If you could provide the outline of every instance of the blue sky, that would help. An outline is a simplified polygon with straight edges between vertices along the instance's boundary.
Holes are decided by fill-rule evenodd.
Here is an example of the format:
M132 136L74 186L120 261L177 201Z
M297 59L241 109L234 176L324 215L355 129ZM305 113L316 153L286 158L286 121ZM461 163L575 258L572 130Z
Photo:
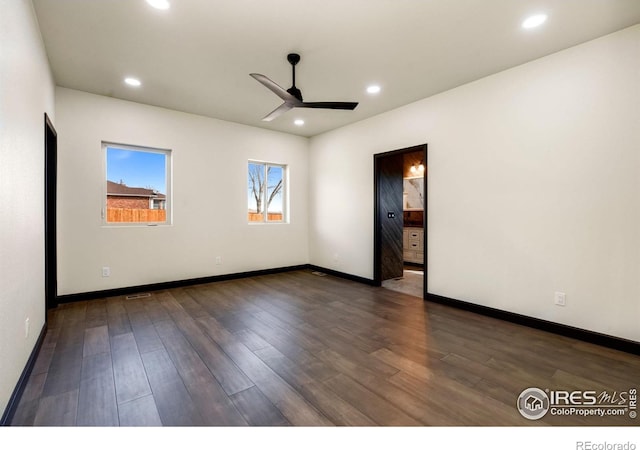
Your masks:
M118 183L121 181L129 187L138 187L155 189L161 193L166 194L166 155L162 153L158 153L142 151L127 150L114 147L107 147L107 180Z

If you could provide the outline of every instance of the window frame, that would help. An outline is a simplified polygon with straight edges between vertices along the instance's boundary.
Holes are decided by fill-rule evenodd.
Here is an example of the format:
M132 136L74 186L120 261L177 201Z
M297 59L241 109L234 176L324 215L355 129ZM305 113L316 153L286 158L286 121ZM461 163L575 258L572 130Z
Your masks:
M245 168L247 196L246 199L248 203L248 197L252 194L249 190L249 167L251 164L258 165L262 165L264 168L264 179L268 178L267 177L269 167L275 167L282 170L282 175L283 185L281 190L282 218L281 220L269 220L268 204L266 206L266 198L268 191L268 184L263 194L264 212L262 221L250 221L247 215L247 223L251 225L280 224L288 224L289 222L289 168L288 164L270 162L252 159L249 159ZM249 211L247 202L247 213L248 214Z
M172 180L173 164L173 154L171 149L118 143L110 141L101 141L101 147L103 164L102 195L102 202L101 215L103 227L140 227L169 226L173 224ZM108 205L108 189L107 185L108 175L107 148L112 148L120 150L149 153L161 154L165 156L165 184L166 188L165 197L165 221L159 222L109 222L107 213ZM149 197L149 206L151 206L153 199Z

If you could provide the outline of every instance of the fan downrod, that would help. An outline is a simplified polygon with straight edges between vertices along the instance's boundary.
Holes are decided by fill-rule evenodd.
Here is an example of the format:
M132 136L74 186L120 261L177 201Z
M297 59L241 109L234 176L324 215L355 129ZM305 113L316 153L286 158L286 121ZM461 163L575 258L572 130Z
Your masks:
M292 87L286 90L301 102L304 101L300 90L296 86L295 66L297 65L300 60L300 55L296 53L291 53L287 55L287 59L292 66Z

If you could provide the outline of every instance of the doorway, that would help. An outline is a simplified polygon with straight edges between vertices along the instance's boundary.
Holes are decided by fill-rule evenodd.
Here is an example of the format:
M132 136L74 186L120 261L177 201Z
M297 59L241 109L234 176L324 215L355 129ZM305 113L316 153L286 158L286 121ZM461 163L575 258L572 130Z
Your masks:
M57 223L56 219L57 195L57 133L48 115L45 113L44 153L45 167L44 199L45 211L44 209L45 227L44 233L45 239L45 300L46 310L54 308L58 305L57 298Z
M427 292L427 209L427 144L374 155L374 284L423 298Z

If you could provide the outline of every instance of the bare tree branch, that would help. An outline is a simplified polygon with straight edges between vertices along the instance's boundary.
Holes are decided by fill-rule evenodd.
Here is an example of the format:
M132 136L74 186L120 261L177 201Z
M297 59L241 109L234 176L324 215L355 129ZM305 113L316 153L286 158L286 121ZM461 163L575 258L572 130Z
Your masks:
M251 165L249 172L249 179L251 183L251 192L256 202L256 213L262 213L262 200L265 187L265 180L263 180L263 166L259 165Z
M267 211L269 210L269 206L274 198L276 198L278 194L279 195L283 185L283 181L282 178L281 178L271 192L268 199L267 204Z

